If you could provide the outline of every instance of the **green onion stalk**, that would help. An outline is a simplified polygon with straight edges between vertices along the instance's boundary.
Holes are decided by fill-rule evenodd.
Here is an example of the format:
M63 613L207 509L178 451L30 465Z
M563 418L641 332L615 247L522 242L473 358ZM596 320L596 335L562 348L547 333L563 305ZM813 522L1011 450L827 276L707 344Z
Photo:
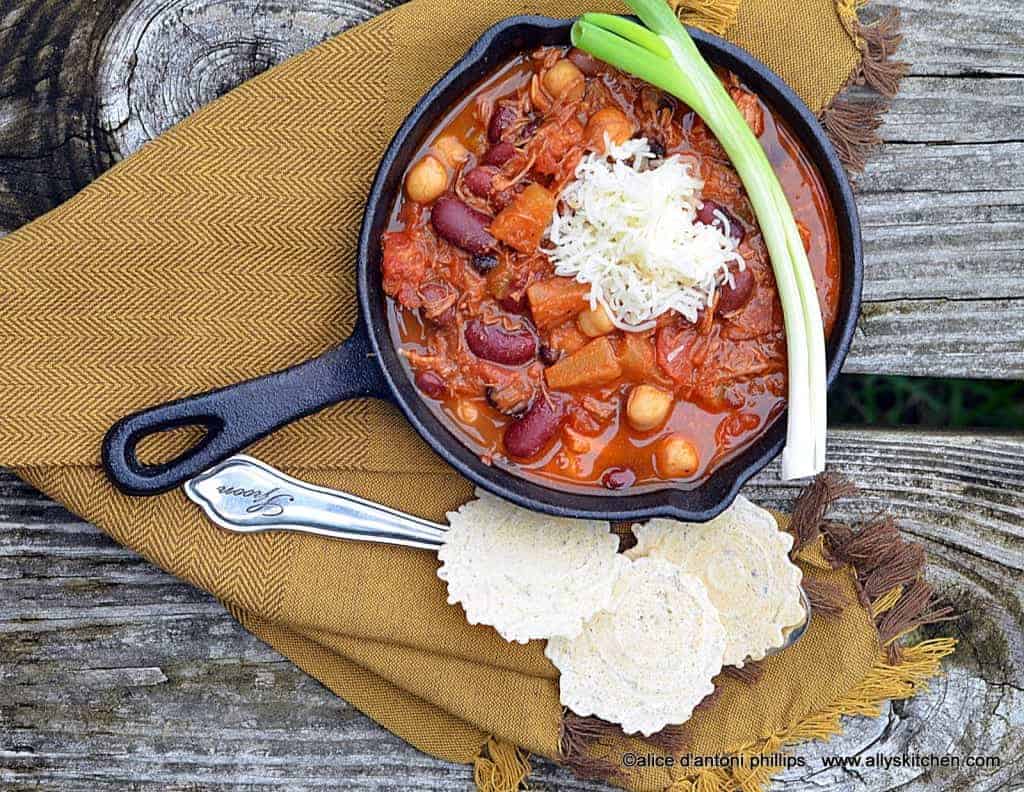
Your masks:
M788 353L788 415L787 438L782 457L782 475L787 480L814 475L824 469L826 433L826 372L824 330L814 279L792 211L778 179L762 147L728 93L665 0L625 0L645 25L612 14L586 13L572 26L571 39L576 47L679 98L703 119L725 150L742 181L751 202L769 252L783 309Z

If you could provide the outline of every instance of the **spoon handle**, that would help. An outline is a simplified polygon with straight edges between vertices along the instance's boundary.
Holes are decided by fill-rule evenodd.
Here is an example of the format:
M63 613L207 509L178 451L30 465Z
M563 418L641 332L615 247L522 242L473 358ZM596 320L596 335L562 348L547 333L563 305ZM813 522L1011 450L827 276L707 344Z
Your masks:
M445 543L446 527L365 500L352 495L312 485L293 478L251 457L238 454L187 482L183 487L187 496L202 507L211 520L223 528L240 533L257 533L267 531L294 531L336 538L406 546L435 551Z

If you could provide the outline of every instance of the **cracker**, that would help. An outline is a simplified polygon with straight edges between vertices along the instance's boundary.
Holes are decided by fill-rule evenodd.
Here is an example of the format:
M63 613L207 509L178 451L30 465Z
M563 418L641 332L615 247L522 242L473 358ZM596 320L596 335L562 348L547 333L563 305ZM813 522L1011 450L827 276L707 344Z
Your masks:
M450 528L446 543L437 554L442 563L437 575L448 583L448 603L463 605L468 623L492 625L507 641L525 643L530 640L556 636L575 637L582 631L584 623L609 603L616 580L628 561L618 553L618 537L610 531L609 522L551 517L523 509L478 490L476 499L448 515Z
M593 715L622 726L626 733L640 733L647 737L668 725L680 724L689 719L695 706L713 691L712 678L721 671L726 633L702 583L670 562L656 558L644 558L631 562L618 579L610 607L591 620L577 639L550 639L545 652L560 672L560 702L580 716Z

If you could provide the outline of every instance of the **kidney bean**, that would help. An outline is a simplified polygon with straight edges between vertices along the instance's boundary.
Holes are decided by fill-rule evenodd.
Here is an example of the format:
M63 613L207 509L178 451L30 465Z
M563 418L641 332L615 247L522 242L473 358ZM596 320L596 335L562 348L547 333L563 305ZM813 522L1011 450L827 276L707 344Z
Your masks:
M714 211L724 211L724 207L716 202L709 200L704 200L701 207L697 212L696 219L704 225L713 225L718 221Z
M505 431L504 442L506 451L511 457L524 460L537 456L550 442L558 432L565 416L560 405L550 400L542 394L534 400L531 407L522 417L509 424Z
M447 391L447 386L444 379L434 371L419 371L415 378L415 383L418 389L430 398L439 399L443 397Z
M738 243L742 242L745 236L745 230L740 220L721 204L710 200L705 200L701 208L697 213L697 220L705 225L712 225L725 232L722 221L715 214L719 212L727 218L729 225L729 235Z
M755 278L748 267L741 271L733 271L733 287L726 283L721 286L716 312L721 315L727 315L743 307L751 299L755 286Z
M498 267L499 262L498 258L493 255L474 255L471 262L474 269L479 273L483 275Z
M516 154L516 149L511 143L505 142L498 142L489 149L480 160L483 165L502 166Z
M473 320L466 326L465 337L471 351L480 358L505 365L521 365L533 359L536 354L536 340L528 330L508 331L495 324L488 325L479 320Z
M613 490L618 490L626 488L632 485L636 480L636 475L630 468L610 468L601 476L601 483L605 488Z
M435 201L431 215L432 225L439 236L454 245L474 254L486 254L495 248L496 241L487 229L491 221L489 216L470 207L457 198L450 196L443 196Z
M488 139L490 143L495 144L500 142L505 131L517 119L517 113L515 109L506 105L499 105L492 112L488 125Z
M478 166L469 171L464 178L464 182L468 190L475 195L482 197L486 197L490 194L495 176L497 172L492 166Z

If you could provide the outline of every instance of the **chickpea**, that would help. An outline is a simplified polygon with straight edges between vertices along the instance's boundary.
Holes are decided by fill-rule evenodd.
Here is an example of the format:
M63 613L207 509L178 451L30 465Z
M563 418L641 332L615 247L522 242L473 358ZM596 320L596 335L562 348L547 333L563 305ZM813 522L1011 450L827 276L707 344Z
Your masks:
M434 153L444 162L453 169L466 162L470 156L469 151L455 136L447 135L440 138L434 143L433 148Z
M563 59L554 64L545 74L543 78L543 85L546 91L553 97L573 101L577 101L583 97L585 87L584 76L580 69L569 60Z
M599 304L596 308L583 310L577 317L577 324L580 330L589 337L594 338L608 334L614 329L614 325L605 308Z
M633 136L634 132L633 125L621 110L613 107L608 107L600 110L590 117L584 132L585 143L592 149L603 152L605 148L604 138L606 134L614 144L620 145Z
M428 204L432 202L446 191L448 186L448 173L444 166L432 155L427 155L409 170L406 180L406 192L410 199L421 204Z
M672 395L653 386L645 384L635 386L631 391L626 406L627 420L633 428L639 431L648 431L655 428L664 422L672 407Z
M656 464L659 475L663 478L684 478L692 476L697 472L700 462L698 453L693 443L682 435L671 435L660 442L656 451Z

